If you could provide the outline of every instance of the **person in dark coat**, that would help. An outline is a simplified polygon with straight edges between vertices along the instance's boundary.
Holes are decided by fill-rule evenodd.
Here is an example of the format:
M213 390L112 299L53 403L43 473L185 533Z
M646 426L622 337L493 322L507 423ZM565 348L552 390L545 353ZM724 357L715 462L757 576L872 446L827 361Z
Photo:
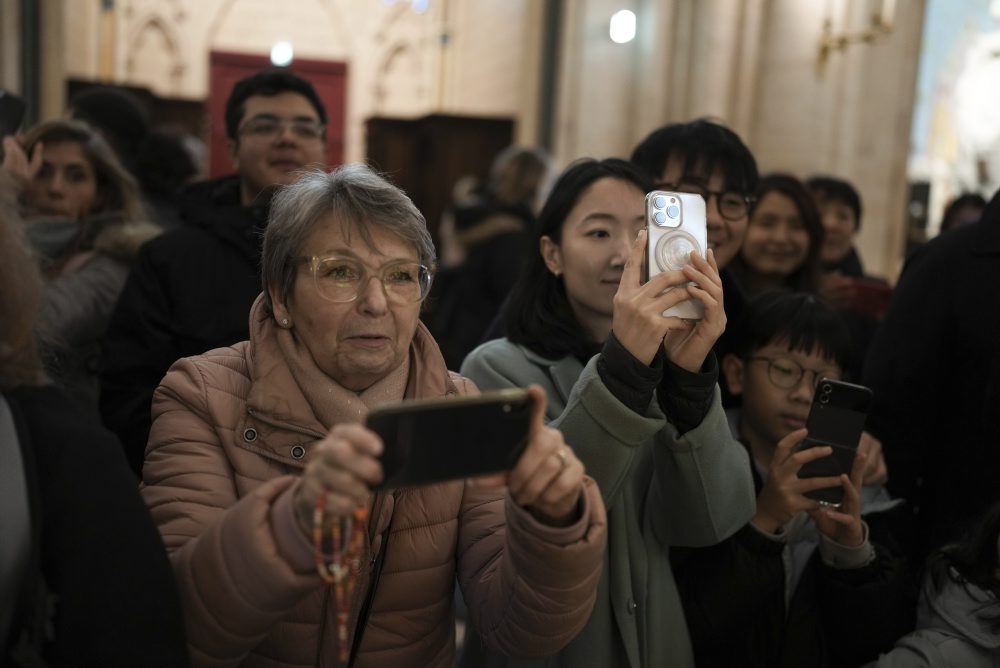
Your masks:
M260 289L259 266L261 234L266 224L270 199L277 188L294 181L300 168L324 163L326 111L311 84L290 72L270 69L237 82L226 104L226 124L236 175L193 185L186 191L180 211L185 224L144 246L130 274L110 324L103 351L101 371L101 412L106 425L119 435L134 472L140 473L149 430L152 393L174 360L245 340L249 334L247 314Z
M850 477L798 478L799 467L830 452L822 447L797 450L818 379L841 377L851 353L849 332L834 309L815 296L805 293L769 292L751 301L737 327L742 348L721 363L731 392L743 397L743 408L729 412L733 432L748 449L757 493L757 510L750 523L719 545L674 553L674 567L699 666L855 666L875 658L912 627L916 591L891 534L892 517L901 502L892 500L882 486L864 483L871 444L862 438ZM804 494L810 490L840 485L845 499L839 508L824 507Z
M1000 336L1000 192L991 200L980 222L951 229L914 252L905 265L885 317L871 345L865 368L865 383L875 392L868 428L882 441L890 474L888 486L893 495L909 499L913 515L906 541L915 559L921 559L936 548L957 538L969 519L1000 498L996 477L1000 465Z
M33 329L42 296L41 279L21 233L5 175L0 178L0 508L0 665L122 665L187 666L188 660L180 601L163 544L113 435L46 380Z

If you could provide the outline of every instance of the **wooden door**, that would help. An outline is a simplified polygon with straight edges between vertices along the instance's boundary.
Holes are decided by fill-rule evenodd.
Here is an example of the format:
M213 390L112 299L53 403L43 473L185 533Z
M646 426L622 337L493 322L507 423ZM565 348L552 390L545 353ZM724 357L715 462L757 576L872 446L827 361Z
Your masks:
M210 55L210 91L208 107L210 117L209 130L210 176L215 178L232 172L232 162L227 149L227 140L224 115L226 102L230 92L237 81L258 71L273 67L268 56L212 51ZM338 165L343 162L345 134L347 73L347 63L296 58L290 68L296 74L310 81L325 105L328 117L327 132L327 166Z

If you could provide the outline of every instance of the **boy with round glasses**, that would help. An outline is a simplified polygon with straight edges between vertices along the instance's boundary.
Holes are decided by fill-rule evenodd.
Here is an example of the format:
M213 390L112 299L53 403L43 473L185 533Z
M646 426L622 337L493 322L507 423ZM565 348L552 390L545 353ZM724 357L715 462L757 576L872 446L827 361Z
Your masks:
M736 323L739 348L723 358L722 369L731 393L742 397L742 409L728 411L734 434L748 450L757 493L757 510L751 522L721 545L690 550L675 557L674 567L699 665L856 665L876 658L913 626L914 591L887 528L896 504L880 486L863 485L866 461L871 455L869 441L863 439L849 477L799 478L802 465L832 453L830 447L798 448L807 433L804 427L819 378L839 379L850 360L851 344L849 333L836 311L813 295L771 291L750 302L742 319ZM839 508L824 507L806 495L808 491L839 486L845 498Z

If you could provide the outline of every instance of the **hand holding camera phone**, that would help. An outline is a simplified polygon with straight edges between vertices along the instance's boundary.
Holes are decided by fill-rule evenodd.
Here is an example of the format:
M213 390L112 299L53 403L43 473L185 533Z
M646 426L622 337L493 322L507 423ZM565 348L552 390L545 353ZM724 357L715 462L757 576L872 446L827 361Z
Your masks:
M690 262L691 252L695 251L704 259L707 249L706 203L704 199L698 194L659 191L652 191L646 195L646 222L648 243L644 269L644 282L663 272L680 270ZM688 320L701 320L704 316L704 305L696 299L688 299L664 311L663 315L667 317L673 316Z
M374 489L403 487L479 476L514 468L528 441L534 405L531 395L523 389L507 389L454 398L406 401L372 410L367 417L366 426L381 437L384 448L381 458L384 476L383 482Z
M833 454L805 463L799 471L799 478L822 477L838 477L842 474L851 474L856 453L864 428L873 394L869 388L837 380L823 378L819 380L806 423L807 435L799 449L821 446L830 446ZM823 506L839 507L843 500L843 488L838 486L807 492L806 496L819 501Z

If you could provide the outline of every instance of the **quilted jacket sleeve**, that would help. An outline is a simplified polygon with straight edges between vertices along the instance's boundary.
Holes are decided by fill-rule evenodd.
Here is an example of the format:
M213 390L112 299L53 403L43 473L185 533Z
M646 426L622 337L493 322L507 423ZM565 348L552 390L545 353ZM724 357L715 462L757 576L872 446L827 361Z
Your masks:
M210 416L203 366L212 362L187 357L173 366L154 395L153 422L144 470L142 493L166 544L182 598L187 635L193 662L199 665L234 664L256 647L297 604L321 585L317 574L299 575L279 553L270 520L271 503L295 481L291 475L269 481L242 498L238 498L233 471Z
M459 578L473 623L490 649L513 658L545 657L558 652L576 636L590 617L602 568L607 532L605 511L598 488L592 479L586 478L580 521L569 527L555 528L542 525L507 495L498 498L496 490L466 485L460 519L459 550Z

